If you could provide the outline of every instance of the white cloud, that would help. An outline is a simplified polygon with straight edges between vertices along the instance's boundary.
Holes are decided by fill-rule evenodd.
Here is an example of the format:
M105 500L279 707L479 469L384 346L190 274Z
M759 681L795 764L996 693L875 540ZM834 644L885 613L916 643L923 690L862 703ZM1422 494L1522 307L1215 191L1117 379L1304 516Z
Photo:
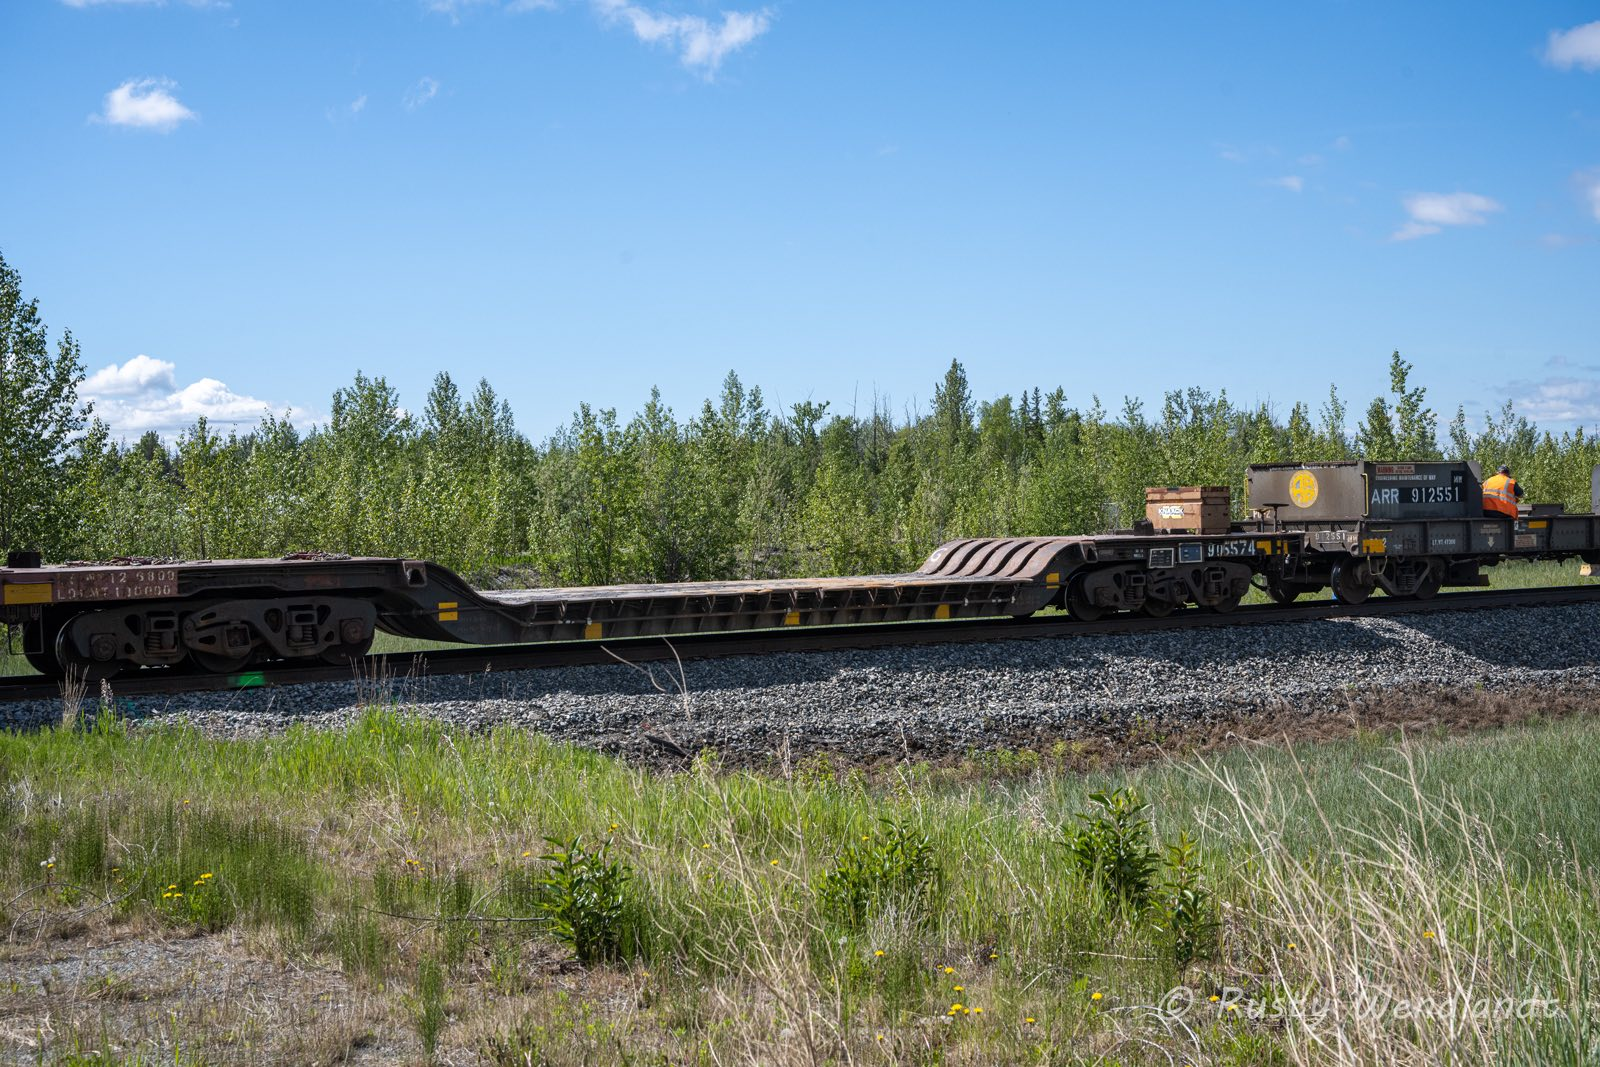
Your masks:
M352 120L364 110L368 102L367 94L363 94L342 107L327 106L324 110L326 119L331 123L338 123L348 120Z
M623 0L593 0L594 6L608 23L626 25L643 43L664 45L677 51L681 64L709 78L713 76L725 57L751 43L771 27L771 15L767 9L751 12L722 12L720 24L713 24L701 16L663 14Z
M170 391L175 390L175 365L171 362L154 359L144 354L140 354L120 365L113 363L99 370L85 380L82 387L84 393L97 397L116 397L131 396L164 389Z
M607 24L627 26L640 41L673 49L684 66L710 80L727 56L751 43L770 28L773 18L769 7L750 12L722 11L719 23L696 15L675 15L652 9L627 0L588 0ZM420 0L426 10L448 16L452 22L458 22L466 11L473 8L493 8L515 13L556 8L559 0Z
M1267 185L1283 188L1296 193L1302 192L1304 185L1303 177L1296 175L1289 175L1267 180Z
M457 22L462 11L468 8L482 5L486 3L493 4L497 0L424 0L424 5L427 10L437 13L448 15L453 22Z
M1503 206L1491 198L1477 194L1460 192L1451 194L1428 193L1416 194L1403 199L1403 205L1411 219L1392 235L1392 240L1401 241L1438 233L1446 226L1481 225L1487 221L1486 214L1502 211Z
M1600 222L1600 168L1574 174L1574 178L1586 206L1596 220Z
M436 97L440 89L440 83L432 77L423 76L406 94L403 100L404 106L409 110L415 110L423 106Z
M1348 151L1352 146L1352 142L1350 137L1346 135L1341 135L1335 139L1332 145L1333 149L1337 151Z
M94 403L95 415L108 423L115 437L134 437L153 430L170 439L190 427L203 415L214 428L247 430L255 426L268 411L284 414L288 407L234 392L224 382L205 377L179 388L174 363L139 354L120 365L114 363L100 369L86 379L79 392Z
M1600 380L1559 376L1536 381L1514 381L1509 384L1508 391L1518 412L1541 424L1547 423L1600 422Z
M1562 69L1570 69L1577 66L1589 71L1600 70L1600 20L1562 31L1552 31L1549 36L1545 56L1545 63Z
M428 11L449 16L453 23L459 22L461 15L469 9L477 7L501 7L501 0L423 0L423 7ZM557 7L557 0L507 0L503 5L504 10L515 13L536 10L549 10Z
M168 79L147 78L126 81L105 95L102 113L96 117L101 121L114 125L168 132L176 128L179 123L196 119L196 114L177 100L169 90L176 89L176 84Z

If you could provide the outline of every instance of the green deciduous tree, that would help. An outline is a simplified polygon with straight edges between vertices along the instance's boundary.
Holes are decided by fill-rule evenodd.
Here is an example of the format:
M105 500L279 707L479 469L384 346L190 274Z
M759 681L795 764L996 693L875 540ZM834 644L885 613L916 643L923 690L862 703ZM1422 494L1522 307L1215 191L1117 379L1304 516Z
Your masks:
M84 377L79 346L68 331L63 333L52 354L45 326L38 314L37 302L23 299L20 275L0 257L0 550L31 549L58 556L79 538L64 481L65 463L89 414L89 405L78 403L77 390Z

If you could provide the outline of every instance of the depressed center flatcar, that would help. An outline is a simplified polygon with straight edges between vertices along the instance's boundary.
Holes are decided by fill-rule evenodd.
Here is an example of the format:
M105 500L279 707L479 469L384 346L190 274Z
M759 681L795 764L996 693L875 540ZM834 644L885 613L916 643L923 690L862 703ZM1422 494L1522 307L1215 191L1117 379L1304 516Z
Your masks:
M232 673L269 661L342 663L365 654L376 632L469 644L511 644L804 626L1029 615L1055 605L1088 622L1114 610L1162 616L1187 605L1228 612L1257 584L1281 602L1330 587L1340 599L1359 604L1378 588L1392 596L1428 597L1444 585L1486 585L1481 568L1509 558L1570 558L1600 564L1600 517L1564 514L1558 505L1532 505L1513 518L1484 518L1477 471L1470 463L1343 463L1258 465L1249 469L1249 517L1234 522L1226 488L1150 489L1146 518L1132 529L1093 536L962 539L939 546L916 572L876 576L492 591L476 590L448 569L425 561L303 553L280 559L171 562L144 558L44 566L36 556L14 552L0 572L0 621L11 625L29 662L46 675L98 679L131 669L191 666L210 673Z

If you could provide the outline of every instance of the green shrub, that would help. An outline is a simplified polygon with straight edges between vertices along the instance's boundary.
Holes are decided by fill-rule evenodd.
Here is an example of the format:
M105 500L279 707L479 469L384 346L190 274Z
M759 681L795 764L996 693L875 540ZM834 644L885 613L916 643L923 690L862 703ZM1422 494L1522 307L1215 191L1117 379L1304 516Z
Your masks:
M534 902L535 909L544 915L556 937L571 948L581 962L592 963L617 957L633 945L626 925L629 912L628 890L632 870L623 860L610 858L610 841L603 842L598 849L586 850L580 835L565 844L556 839L547 839L556 849L540 858L552 865L541 880L543 892Z
M1100 791L1090 794L1090 800L1100 811L1075 815L1080 825L1066 834L1066 841L1072 865L1085 877L1099 885L1113 904L1125 904L1137 912L1145 911L1155 893L1159 857L1152 845L1149 821L1142 815L1148 806L1133 788L1120 788L1110 792Z
M876 914L891 906L918 923L931 918L943 884L943 875L929 837L906 824L883 819L884 829L879 836L852 843L842 850L834 867L823 875L815 889L821 913L842 927L859 928Z
M1160 928L1180 977L1194 959L1209 956L1217 927L1214 915L1211 893L1204 883L1198 848L1186 831L1181 831L1176 839L1166 846L1168 873L1162 888Z

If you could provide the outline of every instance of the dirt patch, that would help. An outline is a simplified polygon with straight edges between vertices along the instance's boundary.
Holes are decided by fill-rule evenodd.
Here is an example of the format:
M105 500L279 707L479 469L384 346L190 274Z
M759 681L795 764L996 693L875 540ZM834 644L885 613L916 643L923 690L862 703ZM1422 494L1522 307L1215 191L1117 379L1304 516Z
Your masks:
M394 1062L404 1035L393 1031L378 1003L350 985L337 969L300 963L249 944L239 932L190 937L173 932L107 925L93 931L5 946L0 959L0 1063L50 1063L72 1054L115 1056L134 1049L153 1062L189 1062L185 1057L203 1048L206 1063L332 1064Z

